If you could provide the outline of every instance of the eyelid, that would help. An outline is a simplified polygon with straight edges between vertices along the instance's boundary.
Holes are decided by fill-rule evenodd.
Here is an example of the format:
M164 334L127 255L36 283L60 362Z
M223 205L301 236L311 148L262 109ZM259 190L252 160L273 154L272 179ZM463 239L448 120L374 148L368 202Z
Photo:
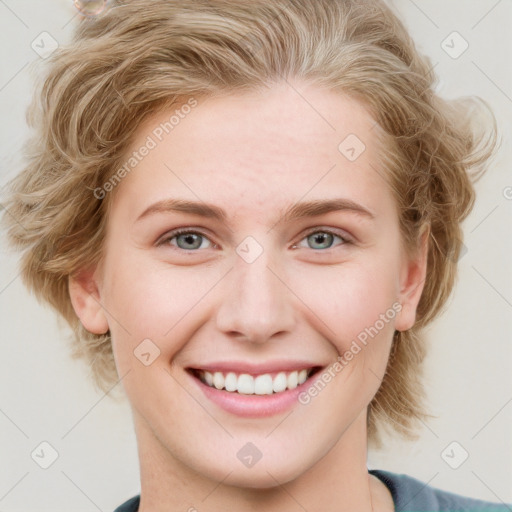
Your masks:
M167 232L156 240L155 245L157 246L161 246L165 244L171 245L170 240L175 238L182 234L196 234L201 236L209 240L213 247L219 246L212 240L211 240L209 235L204 232L200 229L190 228L177 228ZM176 247L177 250L185 251L186 250ZM196 250L191 250L190 252L199 252Z
M354 237L344 230L337 228L332 228L325 226L319 226L310 229L306 231L306 232L303 236L303 238L317 232L328 233L339 237L346 242L355 242Z
M298 244L306 238L311 235L317 233L327 233L337 237L341 239L342 243L337 245L351 244L355 243L355 239L349 234L343 230L336 228L331 228L327 227L317 226L306 231L297 242L292 245L293 249L298 248ZM315 252L322 253L320 252L326 253L338 246L330 247L324 250L316 250Z
M307 230L296 242L292 244L292 248L297 249L299 243L312 234L317 233L327 233L340 238L343 242L338 245L343 245L355 242L354 238L344 230L322 226L316 226ZM172 245L169 241L183 234L194 234L199 235L207 239L213 246L208 248L217 248L220 246L214 242L209 235L204 232L201 228L177 228L167 232L158 239L155 243L156 246L161 246L165 244ZM191 252L202 252L198 249L193 249L188 251L175 246L176 250ZM314 252L328 252L333 248L331 247L324 250L317 250Z

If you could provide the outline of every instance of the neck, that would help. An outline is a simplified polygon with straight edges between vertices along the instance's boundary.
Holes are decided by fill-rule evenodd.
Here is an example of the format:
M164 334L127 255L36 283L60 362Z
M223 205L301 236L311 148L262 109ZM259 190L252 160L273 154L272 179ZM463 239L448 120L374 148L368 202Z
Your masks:
M252 470L256 478L241 485L236 466L227 469L219 479L213 468L209 476L205 470L199 472L184 463L179 451L173 452L156 438L141 417L134 417L139 450L141 485L141 500L139 512L164 512L175 511L222 512L233 509L234 503L238 512L251 512L262 510L269 512L290 512L300 510L331 512L376 512L378 508L372 501L380 500L382 484L368 473L366 464L367 456L366 410L351 425L327 453L311 466L294 478L282 481L272 473L271 461L257 469L266 475L266 484L260 484L256 476L256 465Z

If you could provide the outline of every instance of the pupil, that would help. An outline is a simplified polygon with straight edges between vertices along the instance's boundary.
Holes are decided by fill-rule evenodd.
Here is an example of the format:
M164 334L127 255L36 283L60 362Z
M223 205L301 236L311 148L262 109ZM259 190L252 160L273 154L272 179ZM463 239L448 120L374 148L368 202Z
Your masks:
M197 247L198 235L192 234L187 234L185 235L181 235L182 241L183 241L185 245L193 246L195 249L196 245Z
M320 233L322 234L317 234L314 236L315 240L315 243L326 246L326 245L329 246L329 240L332 235L331 235L327 233Z

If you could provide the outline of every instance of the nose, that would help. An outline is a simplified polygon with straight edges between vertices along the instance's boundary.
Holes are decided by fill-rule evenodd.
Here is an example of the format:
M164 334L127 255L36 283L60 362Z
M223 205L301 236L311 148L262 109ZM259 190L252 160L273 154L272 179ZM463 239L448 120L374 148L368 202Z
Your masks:
M292 331L295 321L293 302L293 294L286 283L287 279L282 271L275 270L265 252L255 261L249 264L237 255L233 270L227 274L222 290L221 302L216 315L216 325L219 330L228 336L260 344L270 340L281 334Z

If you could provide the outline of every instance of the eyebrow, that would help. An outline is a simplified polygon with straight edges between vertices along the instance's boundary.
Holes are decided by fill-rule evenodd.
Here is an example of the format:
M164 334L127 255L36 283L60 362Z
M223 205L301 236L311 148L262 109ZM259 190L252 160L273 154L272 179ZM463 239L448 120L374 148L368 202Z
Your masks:
M337 211L347 211L369 219L375 219L375 214L363 206L349 199L343 198L315 200L294 204L281 214L281 220L278 222L289 222L293 220L318 216ZM151 215L158 213L178 212L190 214L213 219L223 222L227 222L227 214L223 209L209 203L186 200L174 198L170 198L153 203L141 213L136 220L137 222Z

